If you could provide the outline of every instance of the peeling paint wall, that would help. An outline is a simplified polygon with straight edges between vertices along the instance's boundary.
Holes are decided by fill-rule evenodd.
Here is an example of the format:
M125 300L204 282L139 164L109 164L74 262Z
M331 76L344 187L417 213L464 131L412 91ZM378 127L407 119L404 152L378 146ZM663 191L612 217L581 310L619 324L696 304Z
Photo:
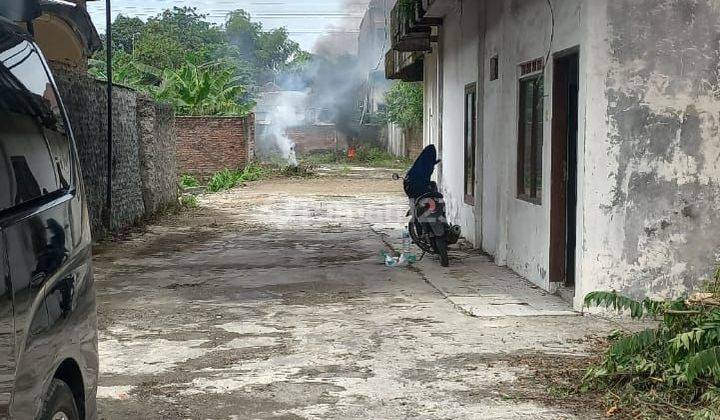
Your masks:
M587 130L584 218L589 221L584 228L580 298L585 292L596 289L615 289L636 296L676 296L701 285L713 270L720 241L720 56L720 0L612 0L593 3L594 15L587 37L604 39L593 50L596 73L588 108L591 116Z
M425 65L426 131L441 127L443 167L441 179L451 219L460 225L471 240L493 256L498 265L505 265L548 291L556 287L548 279L550 231L553 56L572 48L579 48L578 171L576 291L575 306L579 308L587 291L614 289L636 296L677 296L703 283L714 269L720 237L720 0L551 0L553 15L546 0L490 0L484 1L436 1L444 19L439 42ZM545 72L542 203L533 204L517 199L516 185L519 64L550 55ZM474 81L482 73L480 84L482 114L479 141L482 172L477 189L482 192L481 207L463 204L463 86ZM498 55L499 79L489 80L491 57ZM476 222L482 227L477 237L472 226ZM426 135L425 143L437 141Z

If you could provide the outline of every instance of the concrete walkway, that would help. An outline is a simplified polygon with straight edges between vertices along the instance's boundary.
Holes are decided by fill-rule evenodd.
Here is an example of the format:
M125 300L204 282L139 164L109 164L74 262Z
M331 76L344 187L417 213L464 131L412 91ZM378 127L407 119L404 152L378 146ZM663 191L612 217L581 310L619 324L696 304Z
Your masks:
M565 373L564 367L581 362L595 347L595 337L607 334L614 327L601 320L577 315L554 296L548 296L478 254L453 252L450 269L443 269L430 257L413 268L386 268L381 262L380 251L402 226L406 203L398 183L363 173L357 178L326 175L305 180L274 180L203 198L199 209L170 219L121 243L98 249L95 262L99 292L101 371L100 402L101 418L182 418L205 419L254 418L312 419L477 418L585 418L601 416L588 401L566 395L544 378Z

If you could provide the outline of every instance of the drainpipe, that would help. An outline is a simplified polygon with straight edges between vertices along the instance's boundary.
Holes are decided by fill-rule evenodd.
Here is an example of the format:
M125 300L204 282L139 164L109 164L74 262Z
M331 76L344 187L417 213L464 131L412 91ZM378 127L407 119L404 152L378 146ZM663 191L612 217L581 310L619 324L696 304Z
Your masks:
M112 99L112 89L113 91L112 80L113 76L112 71L112 30L111 7L111 0L106 0L106 54L107 66L106 70L107 78L107 149L106 200L108 219L111 227L112 223L112 163L113 159L112 148L112 112L113 108Z

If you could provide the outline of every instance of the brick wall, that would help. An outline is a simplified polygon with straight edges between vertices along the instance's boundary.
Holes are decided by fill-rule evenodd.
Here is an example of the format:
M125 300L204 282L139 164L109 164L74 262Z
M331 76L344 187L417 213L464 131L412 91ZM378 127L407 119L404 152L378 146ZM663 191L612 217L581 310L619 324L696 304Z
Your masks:
M339 132L334 125L314 125L302 127L289 128L286 133L288 137L294 141L296 145L296 152L302 154L314 151L333 150L345 150L348 148L346 138L346 136Z
M285 133L295 144L297 154L301 155L315 151L342 151L347 150L348 146L345 135L339 132L335 125L312 125L308 126L292 127L287 129ZM265 156L273 154L274 142L273 134L268 131L269 126L264 124L256 124L256 132L259 149Z
M183 174L191 174L206 179L222 169L243 169L254 157L255 141L254 114L243 117L176 117L177 153L178 171Z
M105 83L53 64L53 73L71 123L76 142L91 221L92 232L95 237L101 236L108 231L120 229L134 224L164 205L171 205L177 203L177 172L174 162L173 112L171 108L156 103L148 98L139 98L138 92L118 86L113 89L113 179L112 186L113 198L112 219L108 218L106 212L107 112L106 87Z

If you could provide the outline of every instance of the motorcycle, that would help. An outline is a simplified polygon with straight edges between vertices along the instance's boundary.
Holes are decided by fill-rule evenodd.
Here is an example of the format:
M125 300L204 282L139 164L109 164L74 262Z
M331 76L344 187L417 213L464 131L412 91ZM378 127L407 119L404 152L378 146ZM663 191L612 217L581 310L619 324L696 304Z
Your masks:
M404 190L409 200L410 208L406 215L411 218L408 224L408 231L413 243L417 245L423 252L439 256L441 264L444 268L449 265L448 246L458 242L461 232L459 226L449 224L446 217L444 197L431 177L435 167L440 162L437 158L437 152L434 145L430 145L423 150L403 179ZM393 174L394 180L400 180L399 175Z

